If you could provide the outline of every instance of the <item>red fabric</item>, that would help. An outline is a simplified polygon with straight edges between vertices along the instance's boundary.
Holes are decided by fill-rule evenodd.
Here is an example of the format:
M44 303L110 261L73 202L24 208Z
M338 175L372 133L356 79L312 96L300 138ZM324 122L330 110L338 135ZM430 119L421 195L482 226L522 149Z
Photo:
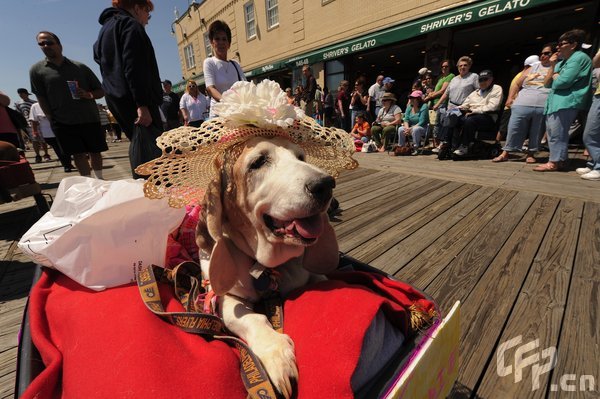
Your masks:
M7 189L12 189L21 185L35 183L35 178L33 172L29 163L23 155L18 162L0 161L0 186L1 186Z
M32 290L29 308L33 341L40 351L47 367L30 385L22 398L165 398L184 397L207 398L245 398L246 394L239 375L239 360L235 351L220 341L208 342L202 338L182 331L152 314L143 304L136 286L128 285L97 292L86 289L57 272L45 270L41 279ZM403 308L423 297L406 285L365 273L344 273L331 280L322 282L295 294L286 301L284 311L284 330L294 340L299 370L298 398L351 398L350 378L357 363L365 331L378 310L382 309L403 330L407 324L407 315ZM173 297L170 287L161 286L161 297L168 311L178 311L182 308ZM350 285L357 282L382 291L378 295L364 286Z

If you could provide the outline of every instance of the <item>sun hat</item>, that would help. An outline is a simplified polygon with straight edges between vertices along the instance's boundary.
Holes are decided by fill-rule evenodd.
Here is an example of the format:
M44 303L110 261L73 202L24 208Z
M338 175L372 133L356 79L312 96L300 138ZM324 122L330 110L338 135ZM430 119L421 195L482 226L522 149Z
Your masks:
M397 100L394 94L390 92L385 92L381 98L382 102L384 100L388 100L397 101Z
M264 80L257 84L243 81L237 82L230 89L223 93L221 101L212 106L218 117L204 122L199 128L184 126L163 133L156 141L163 153L161 157L139 166L135 171L140 175L149 176L144 186L144 192L147 198L159 198L168 197L170 206L178 207L201 201L211 181L217 177L220 172L218 166L227 154L239 155L243 148L240 144L254 137L286 137L304 149L306 161L324 170L336 178L342 170L351 170L359 165L352 157L355 151L352 137L345 131L335 128L321 126L313 119L306 116L300 108L288 104L286 95L277 83L270 80Z
M526 58L524 62L524 66L530 66L538 62L539 62L539 56L537 55L530 55L530 56Z
M418 90L415 90L407 97L412 98L422 98L423 96L423 95L422 91Z

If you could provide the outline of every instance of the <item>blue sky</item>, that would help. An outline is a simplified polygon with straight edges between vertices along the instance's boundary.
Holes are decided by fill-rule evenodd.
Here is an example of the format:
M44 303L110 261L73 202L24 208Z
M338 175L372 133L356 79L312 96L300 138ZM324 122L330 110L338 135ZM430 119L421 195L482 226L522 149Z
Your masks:
M43 54L37 45L35 37L40 30L52 31L58 35L63 45L63 54L69 58L82 62L89 66L101 80L99 68L93 59L92 47L97 37L100 27L98 20L101 11L111 5L111 0L2 0L2 11L0 15L0 52L2 60L0 68L0 90L10 96L12 104L19 98L16 91L20 86L30 90L29 77L29 67L43 58ZM154 0L155 9L149 24L146 28L154 47L162 79L170 79L174 83L180 80L182 76L176 41L171 34L171 24L174 20L174 6L181 13L187 9L188 0Z

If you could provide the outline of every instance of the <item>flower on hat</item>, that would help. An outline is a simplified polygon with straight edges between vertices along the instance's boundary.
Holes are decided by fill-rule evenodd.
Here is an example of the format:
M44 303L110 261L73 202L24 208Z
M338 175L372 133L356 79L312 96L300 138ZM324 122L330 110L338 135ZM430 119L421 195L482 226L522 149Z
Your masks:
M257 127L268 128L279 127L286 128L292 125L295 120L301 120L304 116L304 112L299 108L289 104L285 93L276 82L269 80L264 80L257 84L251 82L241 81L236 82L230 89L223 93L221 101L213 106L214 113L221 118L227 119L230 125L252 125Z

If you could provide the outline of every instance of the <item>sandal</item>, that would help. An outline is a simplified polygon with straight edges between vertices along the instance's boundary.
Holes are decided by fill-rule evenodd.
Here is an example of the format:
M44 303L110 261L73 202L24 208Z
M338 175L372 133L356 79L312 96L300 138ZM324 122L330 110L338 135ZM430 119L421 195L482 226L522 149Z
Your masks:
M559 169L559 164L553 162L549 162L538 166L533 169L535 171L541 172L545 172L558 171Z
M509 154L507 153L506 155L502 155L502 154L492 159L492 162L498 163L499 162L505 162L509 160Z
M532 156L527 156L525 160L526 163L529 164L533 164L537 163L537 160Z

